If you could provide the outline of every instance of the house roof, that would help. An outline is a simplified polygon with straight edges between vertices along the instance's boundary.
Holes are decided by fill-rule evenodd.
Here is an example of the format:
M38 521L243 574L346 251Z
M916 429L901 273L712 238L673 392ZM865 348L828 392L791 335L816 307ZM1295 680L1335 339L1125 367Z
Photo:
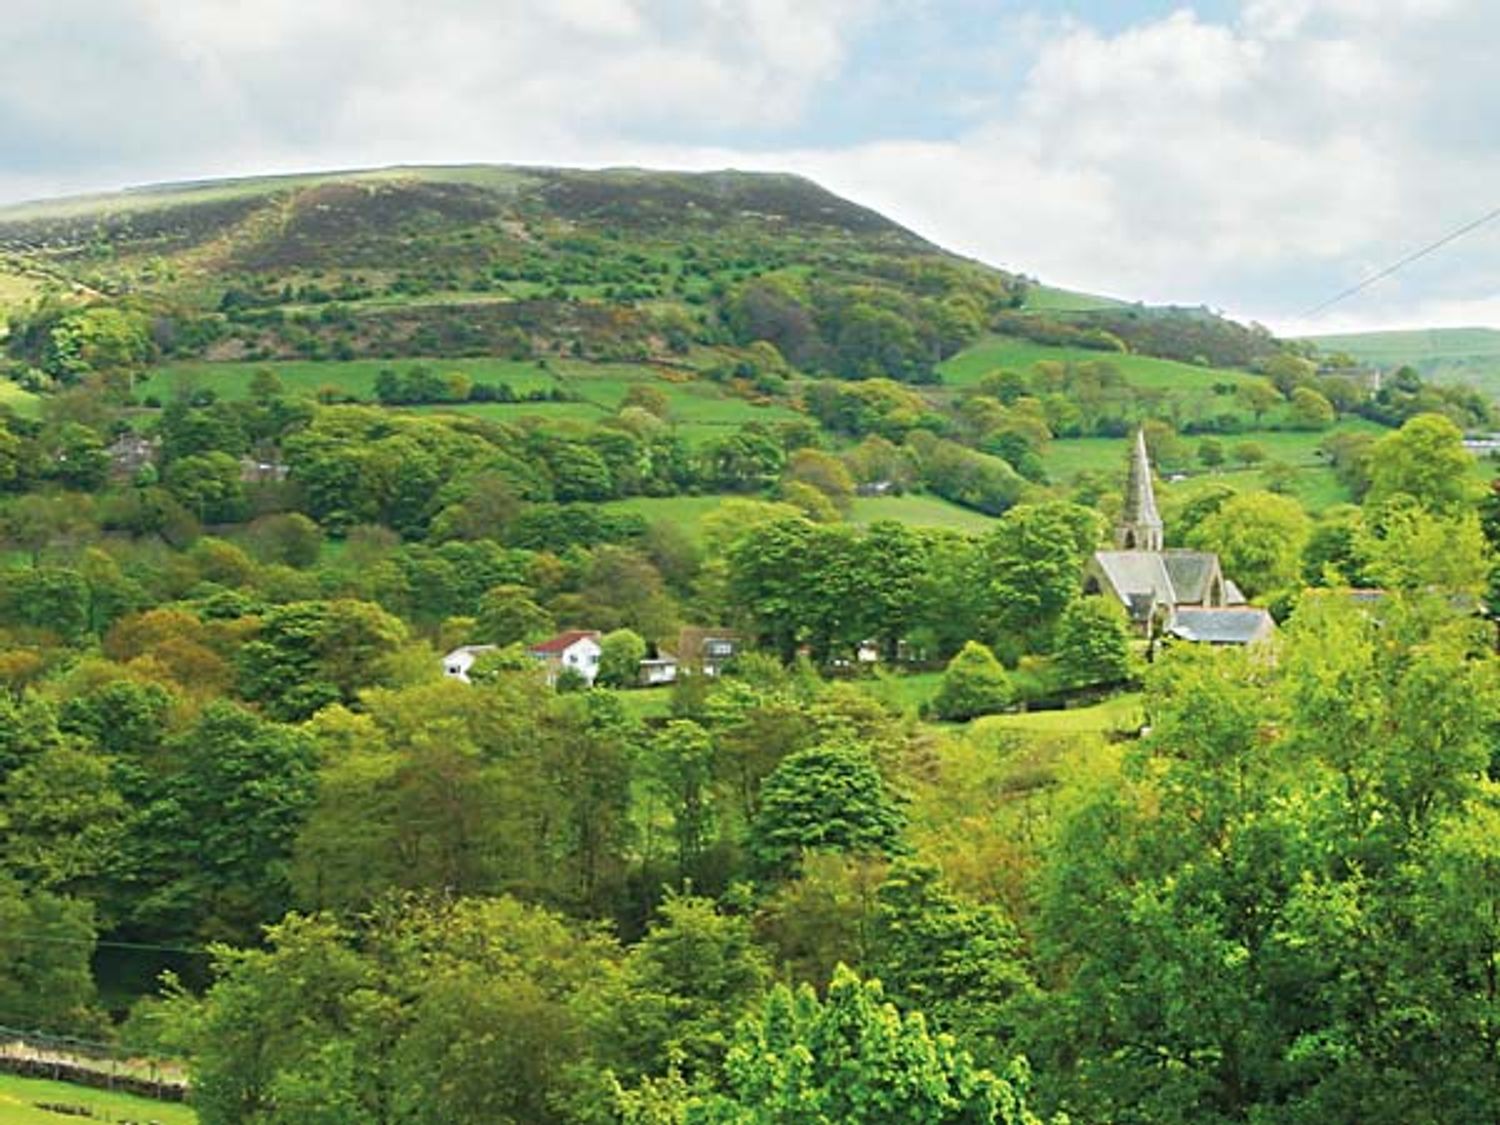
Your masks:
M1167 629L1170 634L1186 641L1216 644L1247 644L1269 635L1274 629L1274 622L1265 609L1251 607L1209 608L1180 608L1175 611Z
M534 654L560 654L580 641L587 639L598 643L601 634L597 631L583 630L575 630L561 633L547 640L530 647L527 651Z

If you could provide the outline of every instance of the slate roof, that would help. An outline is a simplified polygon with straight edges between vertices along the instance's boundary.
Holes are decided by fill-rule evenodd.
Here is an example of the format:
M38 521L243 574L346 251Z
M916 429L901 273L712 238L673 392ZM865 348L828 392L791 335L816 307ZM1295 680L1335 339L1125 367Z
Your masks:
M1095 552L1094 558L1116 590L1122 595L1158 593L1167 597L1173 589L1171 580L1160 553L1151 551L1102 550Z
M1217 558L1214 553L1180 549L1172 549L1163 552L1163 560L1170 579L1175 603L1201 603L1207 600L1209 584L1217 566Z
M575 630L561 633L547 640L533 646L527 651L533 654L555 655L560 654L581 640L588 639L598 642L600 638L600 633L596 631L582 630Z
M1266 637L1274 630L1274 622L1266 610L1249 607L1239 607L1207 609L1186 607L1177 609L1167 627L1168 633L1183 640L1202 643L1244 645Z

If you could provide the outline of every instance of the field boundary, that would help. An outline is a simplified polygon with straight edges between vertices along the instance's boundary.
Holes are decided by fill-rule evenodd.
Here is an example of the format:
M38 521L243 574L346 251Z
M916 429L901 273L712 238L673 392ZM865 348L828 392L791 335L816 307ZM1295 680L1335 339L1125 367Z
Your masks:
M68 1037L51 1036L0 1026L0 1070L20 1077L46 1079L172 1102L188 1101L189 1083L181 1065L147 1058L125 1057L109 1045Z

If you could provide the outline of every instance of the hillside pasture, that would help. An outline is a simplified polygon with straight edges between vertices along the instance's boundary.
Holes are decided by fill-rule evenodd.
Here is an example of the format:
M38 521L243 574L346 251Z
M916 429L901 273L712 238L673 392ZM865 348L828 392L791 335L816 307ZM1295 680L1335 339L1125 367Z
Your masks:
M1313 512L1352 499L1317 451L1319 444L1333 432L1366 432L1378 435L1388 431L1374 423L1358 418L1343 420L1329 431L1254 431L1230 435L1214 435L1228 454L1240 443L1255 443L1265 449L1267 460L1250 469L1231 462L1212 470L1204 469L1195 459L1181 474L1164 474L1161 486L1164 498L1177 488L1190 489L1209 479L1242 490L1265 488L1276 473L1268 468L1277 463L1291 466L1298 471L1290 486L1290 492ZM1130 446L1128 438L1057 439L1048 446L1042 461L1054 480L1065 484L1085 470L1115 475L1123 481ZM1192 453L1202 436L1188 435L1182 438ZM1183 476L1183 481L1172 481L1172 476Z
M1139 388L1155 388L1175 392L1196 392L1211 394L1216 383L1235 387L1260 380L1259 376L1232 369L1201 366L1128 353L1050 346L1012 337L991 336L949 358L937 367L945 385L960 387L973 385L993 370L1004 369L1026 372L1038 361L1055 361L1069 363L1106 362L1117 368L1129 385Z
M1049 312L1081 312L1122 307L1126 302L1114 298L1045 285L1029 285L1023 307L1026 311Z
M1308 337L1310 341L1327 353L1344 352L1359 362L1388 371L1408 365L1437 383L1463 383L1471 385L1493 398L1500 397L1500 330L1476 327L1394 331Z
M474 402L425 404L413 409L455 411L506 421L525 417L593 423L616 412L633 386L649 385L663 392L669 404L668 422L685 428L690 441L713 435L715 428L734 427L757 421L768 424L802 417L787 404L750 401L717 384L647 365L590 363L571 360L550 360L542 367L537 361L490 358L432 358L391 360L224 362L182 362L165 365L152 372L141 392L164 400L188 385L214 391L220 398L234 400L246 397L257 371L271 371L292 396L315 397L325 392L364 402L376 402L375 382L383 369L403 373L422 365L441 376L460 374L477 384L506 385L517 395L561 390L569 396L567 401Z

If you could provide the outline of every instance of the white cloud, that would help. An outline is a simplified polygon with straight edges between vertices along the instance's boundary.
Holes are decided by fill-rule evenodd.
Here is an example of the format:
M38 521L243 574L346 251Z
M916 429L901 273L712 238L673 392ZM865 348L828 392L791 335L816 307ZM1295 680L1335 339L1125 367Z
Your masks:
M0 74L0 194L14 196L155 179L408 161L495 161L794 169L887 213L948 247L1061 283L1140 299L1205 302L1277 324L1493 206L1500 167L1500 89L1489 81L1500 10L1476 0L1247 0L1233 18L1215 22L1184 8L1110 33L1044 7L995 20L990 5L949 0L427 0L19 0L6 6L7 66ZM1341 317L1491 314L1500 285L1500 223L1334 310ZM916 37L936 67L943 42L961 45L966 58L996 60L965 71L962 85L903 80ZM912 137L884 124L911 107L836 96L851 89L899 100L909 87L949 126ZM831 112L851 141L818 143L817 122ZM875 48L860 39L872 27L884 33Z

